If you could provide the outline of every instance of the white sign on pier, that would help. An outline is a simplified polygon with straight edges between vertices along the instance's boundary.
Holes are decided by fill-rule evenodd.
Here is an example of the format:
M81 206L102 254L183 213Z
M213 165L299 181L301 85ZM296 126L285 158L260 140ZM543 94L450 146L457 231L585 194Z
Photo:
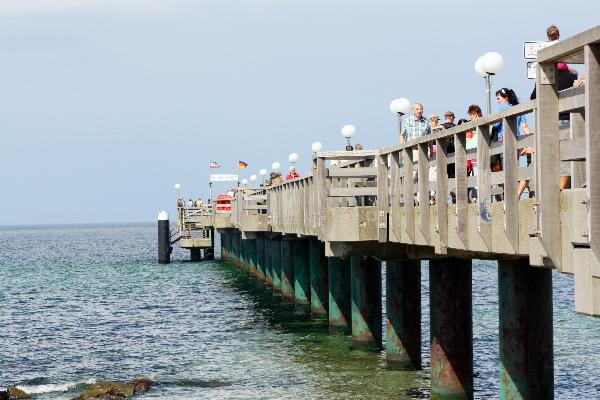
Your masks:
M236 182L239 180L239 176L236 174L211 174L210 177L210 181L213 182L225 182L232 181Z

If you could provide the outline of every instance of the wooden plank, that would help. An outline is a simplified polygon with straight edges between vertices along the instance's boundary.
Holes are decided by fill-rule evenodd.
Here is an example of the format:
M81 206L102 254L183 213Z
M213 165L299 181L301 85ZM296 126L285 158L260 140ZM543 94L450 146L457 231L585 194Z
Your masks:
M428 147L428 142L418 144L418 180L419 194L420 220L420 230L427 244L430 244L430 214L429 191L429 170Z
M448 201L447 150L447 139L436 139L436 178L437 190L436 195L437 217L437 229L439 239L436 243L436 253L441 254L447 254L448 244L448 217L447 213L448 209Z
M559 187L559 142L558 107L558 96L556 80L556 63L538 63L536 85L538 101L536 132L536 196L538 200L537 230L545 254L530 253L530 261L532 265L543 266L555 266L560 268L561 245L560 240Z
M586 171L589 207L588 216L588 229L590 246L596 258L600 260L600 141L600 45L586 45L584 49L585 62L587 66L587 77L585 97L585 121L587 170Z
M581 161L575 161L571 162L571 188L582 188L586 183L586 165L585 160ZM570 138L573 139L585 138L585 121L583 113L570 113ZM587 148L587 144L584 139L583 149ZM560 144L562 147L562 142Z
M504 180L504 228L509 241L512 244L515 254L518 252L518 231L519 227L518 208L518 198L517 194L519 184L518 177L517 136L519 128L516 124L516 118L505 118L503 122L504 132L503 144L504 156L503 176Z
M377 159L377 167L378 172L377 179L377 195L378 217L378 241L382 243L388 241L388 224L389 202L389 193L388 170L388 155L383 156L379 155Z
M585 161L587 155L586 152L586 139L583 135L583 137L576 137L572 139L568 140L562 140L559 142L560 150L560 161Z
M318 152L317 155L320 158L326 160L359 160L369 158L373 158L379 155L379 150L363 150L361 151L340 151L322 152Z
M566 89L559 92L559 113L571 112L581 110L585 107L585 90L586 86L582 84L582 86Z
M488 251L491 251L491 181L490 158L490 128L486 125L478 126L477 143L477 152L478 168L477 179L478 195L477 199L478 203L478 223L477 225L478 231Z
M405 225L405 230L409 240L408 244L415 244L415 229L414 206L415 191L414 186L413 156L413 152L411 148L407 148L401 151L403 162L403 169L404 173L403 178L403 193L404 203Z
M340 198L344 197L367 196L378 196L378 187L371 187L343 188L337 187L329 189L329 197Z
M401 188L400 179L401 179L400 156L400 152L395 152L391 153L390 166L390 196L389 225L388 230L390 230L389 237L394 237L396 242L401 240L401 213L400 215Z
M318 212L318 231L321 238L325 238L327 211L327 171L325 165L325 160L322 158L318 158L316 162L317 168L316 167L315 186L315 190L317 194L317 199L316 204Z
M456 227L457 233L463 245L463 249L468 249L468 243L468 194L467 174L466 161L466 134L463 133L454 135L455 153L455 172L456 213Z
M377 167L369 167L353 168L355 167L347 168L334 168L336 167L328 169L328 177L344 177L357 178L376 177L378 173Z

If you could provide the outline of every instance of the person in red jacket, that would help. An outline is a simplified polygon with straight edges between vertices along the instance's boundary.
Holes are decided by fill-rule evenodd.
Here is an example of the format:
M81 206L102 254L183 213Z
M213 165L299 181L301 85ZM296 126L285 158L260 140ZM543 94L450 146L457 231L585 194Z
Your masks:
M296 171L296 170L295 166L290 166L288 175L286 177L286 181L300 177L300 176Z

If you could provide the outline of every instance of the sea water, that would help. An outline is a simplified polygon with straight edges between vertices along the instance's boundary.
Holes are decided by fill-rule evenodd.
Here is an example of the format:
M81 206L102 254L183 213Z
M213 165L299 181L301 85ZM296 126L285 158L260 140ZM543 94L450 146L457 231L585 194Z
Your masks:
M428 398L429 375L428 278L427 262L422 267L423 372L404 372L385 369L384 353L351 350L349 336L329 333L326 323L310 321L306 316L281 303L269 290L229 264L220 262L186 262L190 255L176 248L169 266L156 263L156 225L141 225L113 225L18 227L0 228L0 387L15 384L40 399L69 399L75 397L82 387L97 380L128 380L135 377L148 377L158 384L139 398L200 399L288 398L293 399L393 398L406 399ZM573 277L554 273L554 318L555 390L557 399L600 399L600 320L574 313ZM474 382L477 399L498 398L498 315L496 262L475 261L473 272Z

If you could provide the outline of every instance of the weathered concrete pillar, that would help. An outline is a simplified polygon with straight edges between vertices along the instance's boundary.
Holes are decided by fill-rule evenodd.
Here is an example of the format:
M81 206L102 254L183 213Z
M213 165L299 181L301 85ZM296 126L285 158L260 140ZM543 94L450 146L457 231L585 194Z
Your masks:
M311 313L313 318L318 319L328 319L328 261L325 252L324 243L314 238L309 241L310 265L310 280L311 292L310 296L311 302Z
M264 281L265 279L265 237L259 236L256 240L256 249L257 253L256 258L256 270L257 276L259 280Z
M170 243L170 236L169 219L167 211L161 211L158 215L158 263L170 263L171 246Z
M554 398L553 339L552 270L548 269L531 267L527 259L515 261L498 261L499 291L499 326L500 370L500 399L550 399Z
M204 249L203 255L203 259L206 260L214 260L215 252L215 232L214 228L210 228L211 246L210 248Z
M228 256L228 245L227 241L228 239L227 234L226 232L222 232L221 234L220 232L221 253L221 259L223 260L227 260Z
M386 261L386 359L389 367L405 370L409 369L421 369L421 272L419 260Z
M202 257L201 250L200 248L190 248L190 258L192 262L197 262L202 261Z
M295 301L294 286L295 288L294 279L294 269L292 240L281 240L281 291L282 297L284 302L294 303Z
M272 265L273 261L272 252L273 240L266 238L265 241L265 281L267 285L273 285L273 270Z
M246 244L246 240L242 239L241 238L241 233L239 236L240 251L239 249L240 254L238 259L238 263L239 267L243 269L247 269L247 257Z
M429 261L430 296L431 393L431 399L473 399L473 354L472 331L472 264L470 260L450 258Z
M305 240L294 240L292 244L292 248L294 275L294 293L296 309L299 310L306 311L310 311L310 272L309 241Z
M273 294L281 294L282 290L281 271L281 259L282 249L281 245L282 241L280 239L272 240L271 249L271 261L273 281Z
M382 301L381 262L372 257L352 256L351 261L352 335L352 346L355 348L365 348L379 350L382 348Z
M329 326L331 330L336 331L350 332L351 328L351 272L350 259L343 259L331 257L328 260L328 280L329 294L328 298L329 308Z
M251 275L256 276L257 274L256 264L257 260L257 239L246 239L246 255L247 253L246 261L247 267Z

